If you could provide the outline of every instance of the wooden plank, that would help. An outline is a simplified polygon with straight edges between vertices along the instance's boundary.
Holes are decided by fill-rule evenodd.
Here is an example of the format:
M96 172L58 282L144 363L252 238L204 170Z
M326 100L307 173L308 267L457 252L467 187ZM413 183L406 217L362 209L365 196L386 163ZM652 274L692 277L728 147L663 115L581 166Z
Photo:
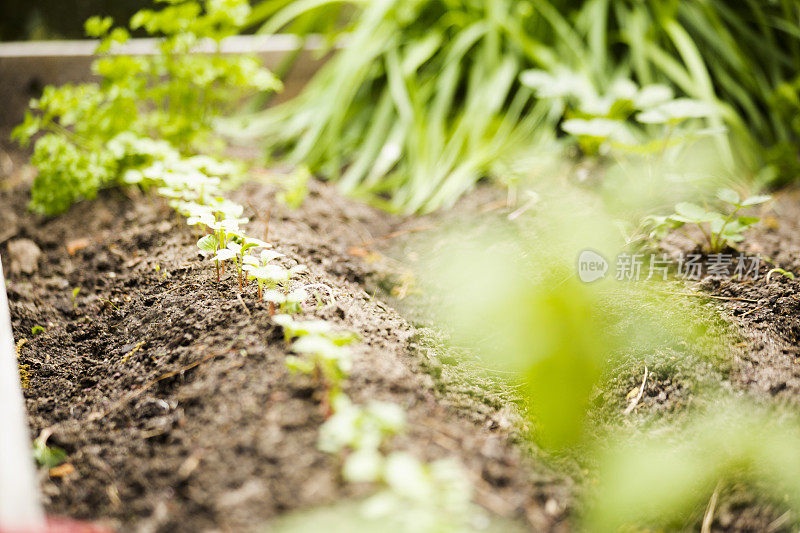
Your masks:
M90 67L94 58L93 54L98 42L93 40L74 40L70 41L33 41L0 43L0 128L7 129L21 121L29 100L39 95L45 85L84 82L94 79ZM276 102L283 101L297 94L324 62L322 41L317 38L308 39L304 46L300 39L291 35L276 35L272 36L234 36L223 41L220 52L224 54L256 53L267 68L276 69L288 54L293 53L300 45L304 48L291 71L284 79L285 90L276 98ZM125 55L152 55L157 53L157 39L134 39L115 49L114 53ZM216 49L213 42L207 40L196 48L196 53L214 53Z
M39 489L33 462L28 425L25 413L24 400L20 383L17 357L12 332L10 314L2 265L0 261L0 429L0 491L0 531L39 531L44 523L44 516L40 505L38 493Z

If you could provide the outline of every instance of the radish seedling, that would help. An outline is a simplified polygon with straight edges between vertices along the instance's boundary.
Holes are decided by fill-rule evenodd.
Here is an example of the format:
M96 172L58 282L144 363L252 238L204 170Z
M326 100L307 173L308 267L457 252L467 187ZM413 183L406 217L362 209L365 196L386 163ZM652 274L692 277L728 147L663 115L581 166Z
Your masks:
M263 292L262 299L280 308L281 313L288 314L300 313L302 303L309 295L303 288L292 290L289 294L285 294L277 290L271 289Z
M216 235L207 235L198 240L197 245L200 250L200 253L205 257L213 255L215 256L219 247L219 242ZM215 263L217 283L220 283L220 274L219 261L215 258Z
M242 289L243 281L246 286L246 279L243 279L243 270L242 268L245 264L258 265L252 256L244 254L248 251L255 248L270 248L271 244L259 239L251 238L243 234L231 234L227 248L235 253L235 257L240 290Z
M370 448L377 449L382 443L385 437L401 432L405 426L405 415L402 409L396 404L378 401L372 401L365 407L354 405L346 395L338 394L332 400L333 416L324 423L320 429L320 434L318 444L320 450L330 453L337 453L347 448L355 450Z
M112 52L112 48L125 42L131 36L125 27L112 28L112 19L95 17L86 22L86 34L100 39L92 69L100 82L46 87L40 98L32 101L24 123L14 130L14 137L25 146L37 135L32 162L39 170L33 186L31 206L36 210L48 214L62 213L79 198L94 198L100 188L118 184L156 185L162 195L176 199L198 199L203 204L206 195L218 193L219 176L232 174L238 168L207 157L182 158L184 154L208 147L212 140L212 125L222 112L239 102L245 94L277 89L281 83L260 65L255 55L192 54L196 44L206 40L219 46L223 39L238 32L247 22L250 7L247 0L169 0L167 8L157 11L147 9L138 12L130 20L130 29L142 31L156 40L156 54L132 56Z
M322 386L328 391L323 397L322 403L325 413L330 412L332 400L340 393L341 385L348 375L352 367L351 353L348 348L336 344L329 339L320 335L306 335L295 341L291 346L292 351L300 355L297 356L288 356L284 362L290 371L314 376L321 381Z
M328 453L340 453L346 449L351 451L343 465L343 477L349 482L376 482L382 477L386 460L379 450L387 437L400 433L405 428L405 414L398 405L386 402L372 401L366 407L356 406L341 392L332 398L331 403L334 414L321 426L317 448Z
M329 322L321 320L307 320L303 321L297 320L288 315L274 315L273 321L283 327L286 341L289 342L294 338L300 338L309 335L321 336L326 338L339 346L344 346L358 340L358 336L354 333L345 331L338 330Z
M252 263L252 256L248 256L248 263L244 264L243 269L248 272L248 278L257 280L258 286L258 297L260 301L263 296L263 289L265 286L270 289L274 289L279 285L288 281L290 277L289 270L279 265L269 264L269 262L284 255L272 250L263 250L260 255L260 261L256 261L256 265Z
M308 297L308 293L303 287L292 291L287 294L285 300L281 306L282 313L289 314L295 314L302 311L302 304Z

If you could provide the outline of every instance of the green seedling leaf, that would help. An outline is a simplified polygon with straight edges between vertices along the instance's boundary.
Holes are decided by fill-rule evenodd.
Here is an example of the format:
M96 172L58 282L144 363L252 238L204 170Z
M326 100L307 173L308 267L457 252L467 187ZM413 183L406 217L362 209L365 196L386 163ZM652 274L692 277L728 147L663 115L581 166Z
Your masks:
M355 333L336 330L332 324L326 321L320 320L309 320L305 321L297 320L290 316L285 314L278 314L273 317L273 320L284 328L286 338L289 339L302 337L308 335L322 336L327 338L340 347L357 341L359 337Z
M253 248L271 248L271 244L259 239L252 238L246 237L244 242L242 245L242 252L247 251Z
M595 118L590 120L578 119L573 119L567 120L562 123L562 129L570 135L591 137L599 139L605 139L609 138L620 129L622 125L619 121L602 118Z
M695 223L710 222L716 219L718 215L712 212L708 212L703 208L695 204L687 202L683 202L676 205L675 209L677 216L673 215L671 219L681 222Z
M259 266L248 264L244 264L243 270L247 271L253 279L273 284L282 283L288 281L290 276L288 270L277 265L269 265Z
M393 491L408 498L416 498L429 499L434 497L434 487L430 480L424 464L406 452L394 452L387 459L385 478L387 482Z
M201 252L204 256L208 256L216 253L219 245L216 235L207 235L198 240L197 245Z
M727 189L722 189L717 193L717 197L721 200L730 204L734 205L738 205L740 198L738 193L731 189L725 188Z
M333 325L329 322L321 320L316 320L298 321L288 315L282 314L273 316L273 321L283 327L286 333L289 338L299 337L312 334L317 335L332 333L334 329Z
M354 405L344 394L337 394L332 399L332 404L335 414L320 429L319 448L329 453L337 453L347 448L354 450L377 449L386 437L400 432L406 427L405 414L398 404L376 401L371 401L365 406Z
M284 304L287 300L287 296L277 290L271 289L263 291L262 299L267 302L270 302L279 305Z
M292 344L292 350L298 353L310 355L317 355L329 359L337 359L346 357L348 353L343 347L337 345L325 336L319 335L307 335L301 337Z
M772 196L766 195L755 195L757 196L752 196L742 201L740 205L745 206L752 206L761 204L766 202L770 200Z
M657 106L673 99L674 93L671 87L659 84L643 86L633 98L634 105L639 109L647 109Z
M39 466L50 468L53 468L65 462L67 458L67 454L62 448L47 446L45 439L40 437L33 441L33 452L34 458Z
M746 227L757 223L760 221L760 217L748 216L741 216L737 218L738 224L742 227Z
M307 375L313 373L315 366L314 362L296 356L290 355L285 358L285 364L290 371L294 373L305 374Z
M268 250L262 250L259 256L262 263L267 263L276 259L280 258L285 257L285 255L276 251L267 249Z
M715 106L704 101L682 98L665 102L651 109L642 112L636 115L636 119L641 123L646 124L676 124L688 119L699 118L709 118L719 114Z
M303 288L299 288L292 291L287 295L287 301L297 303L301 303L305 301L309 296L307 291Z
M187 218L187 224L191 226L199 225L203 225L209 227L215 224L216 220L213 214L207 213L201 213L203 214L194 215Z
M342 475L345 480L352 483L357 483L376 482L382 477L385 461L383 455L376 450L372 449L362 449L354 452L349 455L343 466Z
M32 327L31 332L32 335L36 335L45 331L45 328L40 325L37 325Z
M237 254L235 251L227 248L218 250L214 258L215 260L220 261L224 261L236 258Z

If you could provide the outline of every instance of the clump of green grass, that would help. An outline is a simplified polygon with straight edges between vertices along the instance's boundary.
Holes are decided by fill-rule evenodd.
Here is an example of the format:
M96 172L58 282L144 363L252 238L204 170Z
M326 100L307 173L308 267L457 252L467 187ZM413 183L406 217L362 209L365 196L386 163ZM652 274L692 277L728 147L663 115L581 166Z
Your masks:
M308 165L314 173L339 180L343 191L369 195L385 207L402 211L427 211L449 205L481 177L502 175L517 149L549 133L563 111L557 102L540 102L519 82L518 74L533 67L553 74L563 67L584 75L598 93L605 93L622 77L644 86L663 83L681 95L719 109L718 125L726 124L733 134L735 149L727 150L755 173L765 162L775 162L786 173L768 173L771 178L790 175L798 167L796 143L800 134L800 74L800 6L795 2L676 2L501 0L480 3L449 0L339 2L299 1L263 2L251 21L266 21L261 30L268 33L283 29L306 35L308 28L320 29L347 5L354 15L331 27L330 38L346 33L346 44L296 99L248 120L250 133L262 136L272 155Z

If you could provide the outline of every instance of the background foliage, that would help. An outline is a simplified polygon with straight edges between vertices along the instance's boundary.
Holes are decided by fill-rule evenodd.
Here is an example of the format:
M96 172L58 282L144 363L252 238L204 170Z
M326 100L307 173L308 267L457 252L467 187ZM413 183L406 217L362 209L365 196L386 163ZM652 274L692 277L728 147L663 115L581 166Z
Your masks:
M668 83L678 94L717 106L722 116L715 125L727 125L739 167L752 174L766 163L776 164L778 179L793 180L798 168L797 140L800 133L800 5L790 0L764 2L708 0L699 2L610 0L550 1L387 0L338 2L326 0L267 0L254 9L253 23L264 23L261 32L319 30L332 20L328 35L333 38L345 32L349 48L340 51L296 100L262 114L250 123L250 132L265 137L270 154L308 163L313 171L342 180L343 190L375 193L392 201L387 206L404 211L428 210L447 205L482 176L502 174L515 151L551 131L561 111L538 101L518 80L518 74L531 67L553 72L566 68L585 76L602 95L622 78L641 84ZM346 6L353 11L349 18L342 15Z

